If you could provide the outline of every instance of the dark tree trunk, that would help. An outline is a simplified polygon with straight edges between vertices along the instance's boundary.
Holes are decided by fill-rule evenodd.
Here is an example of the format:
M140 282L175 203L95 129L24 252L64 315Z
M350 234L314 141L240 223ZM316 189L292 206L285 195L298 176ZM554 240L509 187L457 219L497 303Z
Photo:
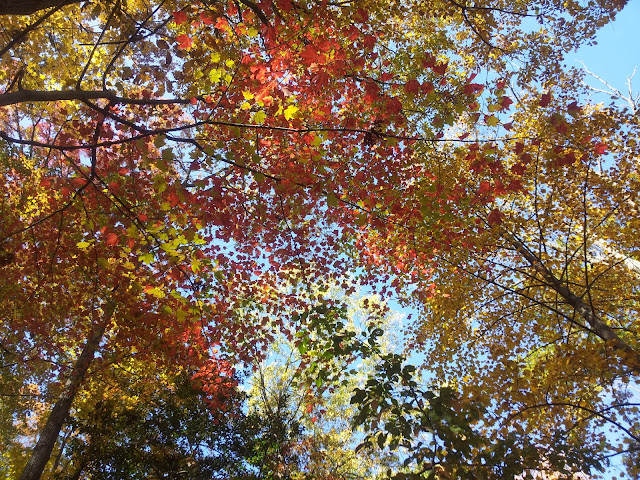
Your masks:
M87 373L89 367L104 335L106 327L115 309L115 303L109 302L106 307L105 315L99 325L93 328L81 353L76 362L63 390L53 408L41 433L37 443L32 452L31 456L22 473L19 480L39 480L46 465L49 460L57 439L67 417L76 394Z
M0 0L0 15L29 15L43 9L67 5L74 3L80 3L86 0Z

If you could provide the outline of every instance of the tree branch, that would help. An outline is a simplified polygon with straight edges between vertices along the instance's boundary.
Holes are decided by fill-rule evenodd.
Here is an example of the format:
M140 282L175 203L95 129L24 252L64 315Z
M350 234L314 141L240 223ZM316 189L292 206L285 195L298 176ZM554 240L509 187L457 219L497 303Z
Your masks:
M84 2L86 0L0 0L0 15L30 15L36 12L48 8L55 7L58 9L71 4Z
M154 106L159 105L171 105L173 104L186 105L191 103L191 99L180 98L162 99L149 99L122 97L109 90L99 90L95 91L83 90L36 91L32 90L20 90L13 92L5 93L0 95L0 106L5 106L23 103L52 102L59 101L86 101L100 99L104 99L108 100L113 104L142 105Z

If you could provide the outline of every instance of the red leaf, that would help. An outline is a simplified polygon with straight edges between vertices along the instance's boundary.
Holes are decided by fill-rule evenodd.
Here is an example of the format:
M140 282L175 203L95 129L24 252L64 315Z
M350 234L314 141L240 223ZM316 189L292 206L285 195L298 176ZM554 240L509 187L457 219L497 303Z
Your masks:
M430 82L424 82L421 87L422 93L427 94L428 94L434 91L434 87L432 83Z
M375 44L377 40L375 36L373 35L366 35L363 40L363 43L366 49L372 49Z
M437 74L438 75L444 75L448 67L448 63L441 63L434 65L431 67L433 72Z
M203 12L200 15L200 20L206 25L211 25L214 23L213 20L207 13Z
M434 66L435 64L435 57L430 54L426 54L424 59L422 63L423 68L429 68Z
M226 30L228 27L228 21L223 17L219 17L216 22L214 26L214 28L218 29L219 30Z
M492 226L498 225L502 223L502 219L503 215L499 210L494 208L490 213L488 217L488 223Z
M518 175L522 175L525 172L526 168L522 163L516 163L518 164L514 164L511 168L511 172Z
M508 109L509 107L513 102L514 101L509 98L510 97L504 96L501 99L500 104L503 109Z
M574 153L572 152L568 152L563 158L563 164L566 165L570 165L576 162L576 157Z
M548 106L551 100L551 95L550 93L546 93L544 94L543 94L539 103L539 106L544 107Z
M364 10L365 9L359 8L356 12L354 16L354 20L360 23L367 23L369 18L369 17L368 13Z
M186 22L187 22L187 16L185 12L183 11L174 11L172 14L174 23L178 25L182 24Z
M524 187L519 179L514 179L512 180L511 180L507 188L509 191L513 191L515 192L524 190Z
M188 49L193 44L193 40L187 35L186 34L182 34L176 37L176 41L178 42L178 48L183 49Z
M575 115L581 111L581 107L579 105L578 107L577 101L575 101L567 105L567 109L570 115Z
M393 98L388 101L386 105L388 113L392 114L396 114L400 112L402 109L402 104L397 98Z
M601 155L605 154L608 147L607 144L601 143L597 143L594 147L594 151L597 155Z
M479 93L484 89L484 85L475 83L469 83L464 86L463 91L466 94L474 94Z
M325 59L324 55L319 54L316 48L316 46L312 45L307 45L301 54L301 59L302 57L304 65L310 66L314 63L323 63L320 61Z
M416 80L415 79L408 81L404 86L404 88L405 92L413 94L419 93L421 89L420 83Z
M113 246L118 244L119 240L119 238L117 234L113 233L107 233L105 241L106 245Z
M84 178L76 177L71 180L74 186L78 187L78 188L82 187L87 184L87 180Z

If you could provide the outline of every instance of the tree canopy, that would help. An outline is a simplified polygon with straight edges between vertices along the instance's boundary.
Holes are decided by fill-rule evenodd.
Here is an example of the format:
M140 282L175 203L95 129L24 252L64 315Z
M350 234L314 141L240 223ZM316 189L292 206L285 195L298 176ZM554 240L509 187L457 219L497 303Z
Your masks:
M636 460L640 449L637 380L640 372L639 315L640 244L638 243L639 119L631 93L626 104L589 102L582 72L564 66L564 56L592 40L598 29L614 19L627 2L593 0L180 0L0 1L0 176L5 187L0 205L0 461L9 476L23 480L60 476L64 457L80 478L123 446L148 455L155 447L173 451L174 464L158 462L152 456L113 456L109 468L153 479L203 465L203 473L281 478L282 472L332 478L327 470L304 460L296 469L250 467L274 448L299 441L313 449L343 448L306 418L307 431L271 431L269 414L249 423L214 423L225 411L243 415L237 383L277 342L289 342L302 355L296 376L313 379L304 395L326 395L348 385L365 455L378 449L365 474L400 478L512 478L546 470L569 479L577 471L595 474L612 458L625 457L630 475L638 475ZM380 348L380 318L390 300L414 308L419 314L403 326L403 344L398 352ZM360 290L377 294L382 300L359 329L347 328L345 300ZM192 445L207 445L213 431L234 458L222 460ZM360 382L342 377L352 362L375 362L368 378ZM159 444L153 447L141 441L141 432L156 431ZM192 431L194 419L211 419L212 430ZM236 442L244 431L261 437L253 446ZM124 369L139 380L123 381Z

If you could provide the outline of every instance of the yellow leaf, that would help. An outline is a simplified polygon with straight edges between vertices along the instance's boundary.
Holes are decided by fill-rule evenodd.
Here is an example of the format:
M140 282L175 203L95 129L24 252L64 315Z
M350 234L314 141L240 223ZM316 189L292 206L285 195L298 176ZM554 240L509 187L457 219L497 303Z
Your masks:
M212 69L209 73L209 78L211 82L216 83L220 81L222 75L222 71L218 69Z
M258 111L253 114L253 119L254 123L258 124L262 124L265 122L266 118L266 113L263 111Z
M295 113L299 111L298 107L291 105L285 109L284 112L285 119L290 120L293 118Z

